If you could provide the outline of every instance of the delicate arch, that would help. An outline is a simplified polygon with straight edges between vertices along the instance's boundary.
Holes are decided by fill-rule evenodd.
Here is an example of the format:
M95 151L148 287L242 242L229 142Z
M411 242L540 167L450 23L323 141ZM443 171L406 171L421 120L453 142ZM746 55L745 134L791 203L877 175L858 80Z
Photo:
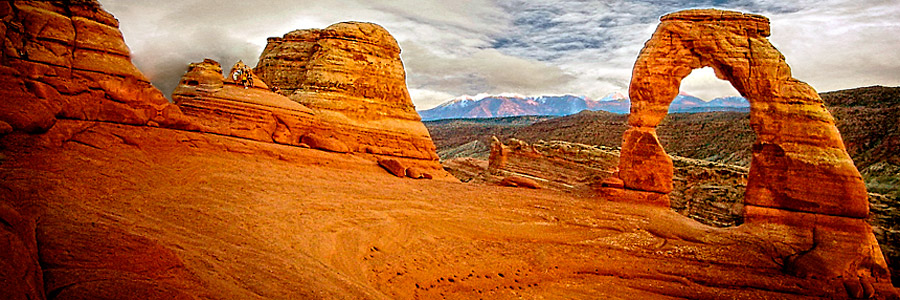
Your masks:
M731 83L751 104L750 125L756 133L748 185L745 196L746 209L761 211L776 209L861 218L867 217L868 209L867 194L861 177L846 151L833 119L815 90L806 84L793 78L782 54L768 42L769 20L763 16L708 9L682 11L663 16L657 30L645 45L635 63L629 92L632 104L628 130L624 133L619 175L628 189L666 194L672 191L673 165L657 138L656 127L668 112L669 105L678 93L681 80L694 69L708 66L714 69L718 77Z

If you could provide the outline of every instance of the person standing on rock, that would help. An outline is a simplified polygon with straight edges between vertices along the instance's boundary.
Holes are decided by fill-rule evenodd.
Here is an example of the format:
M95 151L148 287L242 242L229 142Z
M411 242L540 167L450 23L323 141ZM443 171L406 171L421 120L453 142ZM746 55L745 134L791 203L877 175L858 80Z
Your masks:
M240 69L241 72L240 73L241 82L243 85L246 90L248 87L248 80L249 76L248 72L245 71L247 70Z
M245 69L243 73L246 74L247 78L247 84L245 84L245 88L247 88L249 86L253 86L253 80L252 73L249 67L245 67Z
M239 81L241 77L242 71L241 69L236 69L232 74L232 79L234 82L238 82Z

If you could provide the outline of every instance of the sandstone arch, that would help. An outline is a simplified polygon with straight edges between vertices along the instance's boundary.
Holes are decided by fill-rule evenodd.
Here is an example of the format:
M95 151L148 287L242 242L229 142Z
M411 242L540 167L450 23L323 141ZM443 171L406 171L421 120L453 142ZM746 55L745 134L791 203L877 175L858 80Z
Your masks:
M632 104L628 130L624 133L619 175L628 189L666 194L672 190L672 162L658 141L655 128L668 112L668 106L678 93L681 80L696 68L713 67L718 77L731 83L751 104L751 126L756 133L748 185L745 196L746 211L767 214L787 211L857 218L865 218L868 213L867 193L860 175L846 151L833 119L815 90L805 83L793 78L783 56L766 38L770 33L768 19L762 16L735 12L707 9L681 11L664 16L652 37L644 46L634 66L630 89Z

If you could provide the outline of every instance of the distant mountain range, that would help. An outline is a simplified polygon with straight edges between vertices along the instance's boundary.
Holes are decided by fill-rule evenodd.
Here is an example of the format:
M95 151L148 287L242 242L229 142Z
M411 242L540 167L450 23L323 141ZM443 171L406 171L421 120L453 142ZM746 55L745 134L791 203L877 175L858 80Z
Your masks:
M581 96L572 95L529 97L508 94L492 95L464 96L452 99L432 109L418 111L424 121L432 120L462 118L486 118L531 115L563 116L577 113L584 110L595 111L601 110L621 114L629 113L630 107L630 101L628 97L620 93L614 93L598 100L594 100ZM706 101L686 93L681 93L673 100L669 111L674 113L685 112L740 111L749 111L749 103L743 97L724 97Z

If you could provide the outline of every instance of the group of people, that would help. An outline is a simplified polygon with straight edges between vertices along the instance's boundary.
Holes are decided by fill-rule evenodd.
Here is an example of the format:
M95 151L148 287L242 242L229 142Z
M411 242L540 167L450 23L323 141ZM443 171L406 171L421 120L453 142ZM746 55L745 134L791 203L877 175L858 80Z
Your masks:
M240 82L244 87L246 89L253 86L253 76L252 69L244 64L240 60L233 68L232 75L232 79L235 83ZM271 86L270 90L276 93L281 93L280 89L276 86Z
M253 85L253 76L250 68L245 65L242 65L234 71L232 75L232 79L236 82L241 82L245 89L246 89Z

